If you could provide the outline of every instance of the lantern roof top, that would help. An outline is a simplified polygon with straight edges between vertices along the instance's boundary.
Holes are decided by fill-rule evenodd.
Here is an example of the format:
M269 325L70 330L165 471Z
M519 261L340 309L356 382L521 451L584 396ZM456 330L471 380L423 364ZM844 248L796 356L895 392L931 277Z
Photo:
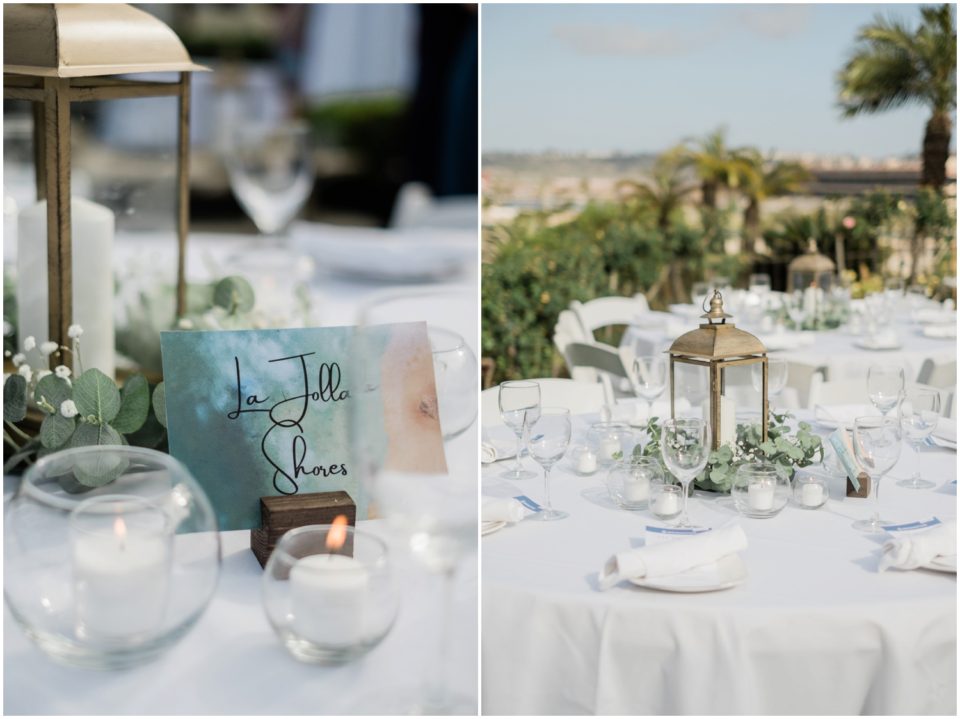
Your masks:
M819 252L815 240L811 238L805 253L791 260L788 266L788 272L803 272L817 274L826 272L833 273L836 266L832 260Z
M678 355L702 359L726 359L766 353L766 348L758 338L726 321L733 318L724 312L721 293L715 290L713 297L710 302L710 310L702 316L707 322L698 328L682 335L674 341L669 350L670 355Z
M208 69L194 63L177 35L165 24L150 14L126 4L3 4L4 73L65 78L176 71L199 71Z

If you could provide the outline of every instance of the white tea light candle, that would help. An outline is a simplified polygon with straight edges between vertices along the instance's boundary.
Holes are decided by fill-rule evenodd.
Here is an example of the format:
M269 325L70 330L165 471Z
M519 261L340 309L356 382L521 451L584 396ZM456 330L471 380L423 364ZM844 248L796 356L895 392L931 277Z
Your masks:
M632 503L642 502L648 500L650 483L648 477L633 477L626 480L623 487L623 496L626 501Z
M769 511L773 509L774 497L774 493L775 489L773 483L764 481L753 483L748 486L748 504L751 509L757 511Z
M594 473L597 469L597 456L588 446L578 455L576 467L578 472L583 474Z
M609 461L615 459L615 455L621 451L620 441L615 437L606 437L602 439L600 446L600 454L603 459Z
M320 554L302 558L293 565L290 572L291 607L293 615L292 630L298 636L309 641L324 645L349 645L359 643L362 639L363 627L363 597L368 581L368 574L362 563L351 557L333 554Z
M814 483L807 483L802 486L801 493L801 502L804 506L811 507L817 507L824 503L824 489L822 485Z

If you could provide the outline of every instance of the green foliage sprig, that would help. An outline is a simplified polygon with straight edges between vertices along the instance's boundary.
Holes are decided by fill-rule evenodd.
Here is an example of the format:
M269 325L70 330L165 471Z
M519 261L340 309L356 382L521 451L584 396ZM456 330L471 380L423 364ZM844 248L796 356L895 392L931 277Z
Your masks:
M736 445L724 445L710 454L706 467L694 480L696 487L710 491L729 492L737 470L741 465L749 462L762 461L772 464L782 476L790 477L797 468L802 468L823 460L824 452L821 438L812 432L809 423L799 422L795 433L791 434L787 421L793 417L788 413L777 414L771 411L767 441L762 441L760 424L738 424ZM645 428L649 441L642 447L638 444L634 449L634 456L660 456L661 428L659 417L651 417Z

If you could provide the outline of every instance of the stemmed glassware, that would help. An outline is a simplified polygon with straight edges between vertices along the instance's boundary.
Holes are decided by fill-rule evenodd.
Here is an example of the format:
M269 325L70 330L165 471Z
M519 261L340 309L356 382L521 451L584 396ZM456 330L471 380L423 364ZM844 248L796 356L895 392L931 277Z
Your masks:
M570 515L566 512L553 509L550 496L549 473L554 464L562 458L569 444L571 435L571 423L569 410L564 408L546 407L541 409L539 417L529 428L527 444L531 457L544 468L544 501L542 510L527 518L532 520L549 521L563 519Z
M526 479L535 477L537 473L523 469L520 459L526 433L540 416L540 388L538 382L526 380L506 381L500 384L498 398L501 417L505 424L512 429L517 438L517 448L513 468L503 472L501 476L508 479Z
M869 399L885 418L889 412L897 406L901 399L905 384L904 371L902 367L897 365L877 365L870 366L867 376L867 386Z
M309 129L305 124L294 122L285 123L259 121L236 126L232 132L229 151L225 159L232 191L240 204L262 233L278 238L300 210L309 196L313 186L314 174L310 152Z
M648 420L653 414L653 403L664 391L667 385L668 367L666 360L660 356L637 356L632 363L632 374L631 379L634 385L635 393L647 401L648 409Z
M786 303L788 316L793 323L795 331L802 331L804 322L806 318L806 314L803 303L804 299L802 290L794 290L792 297L788 298Z
M779 395L785 387L788 379L788 365L786 360L782 358L768 358L768 398L772 398ZM762 369L762 364L755 364L751 366L751 382L755 391L762 393L763 388ZM770 403L772 408L772 400Z
M681 527L691 526L687 515L688 488L690 483L705 467L710 453L711 431L709 423L700 419L668 419L663 423L660 441L661 454L666 467L679 481L683 488L682 510L677 525Z
M901 449L902 431L898 417L883 417L860 417L855 419L853 435L853 443L856 457L861 466L867 471L873 484L874 504L874 511L871 518L855 521L852 526L857 530L872 533L884 531L880 528L886 521L879 517L879 487L881 479L892 469L899 459Z
M918 387L905 392L898 411L901 428L908 443L913 446L919 465L920 447L936 428L940 412L940 396L938 391L932 388ZM921 479L919 468L910 478L897 481L898 486L916 489L932 488L936 484L929 480Z

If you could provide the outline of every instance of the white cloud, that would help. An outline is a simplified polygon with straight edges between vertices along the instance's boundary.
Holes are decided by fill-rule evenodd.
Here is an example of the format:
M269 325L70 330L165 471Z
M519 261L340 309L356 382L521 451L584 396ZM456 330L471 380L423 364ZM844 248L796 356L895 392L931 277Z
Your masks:
M774 39L781 39L793 34L801 33L806 29L810 18L810 7L805 5L787 5L763 6L758 5L744 8L737 14L737 18L742 25L754 33L761 36Z
M646 31L636 27L603 25L561 25L553 27L553 35L579 54L597 56L664 56L685 54L691 47L691 36L672 31Z

